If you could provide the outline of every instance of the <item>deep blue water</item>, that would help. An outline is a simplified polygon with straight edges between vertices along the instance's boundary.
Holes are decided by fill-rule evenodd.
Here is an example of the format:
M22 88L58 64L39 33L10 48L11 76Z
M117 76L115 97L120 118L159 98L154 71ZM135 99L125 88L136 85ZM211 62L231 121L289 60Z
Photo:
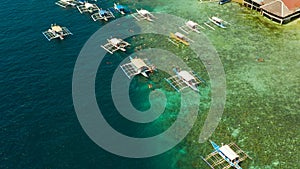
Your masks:
M99 168L103 169L140 168L146 169L163 168L174 168L173 162L170 157L174 155L172 151L156 157L144 159L130 159L121 157L108 153L92 142L82 129L77 119L72 102L72 73L78 54L86 41L103 23L95 22L87 15L81 15L75 8L64 9L55 5L53 1L40 1L36 0L24 1L16 1L4 1L1 5L0 15L1 19L0 46L1 51L0 64L0 111L1 115L0 122L0 168L28 169L37 168L70 169ZM53 22L67 27L75 34L62 41L58 40L46 41L41 32L48 29ZM101 7L109 7L114 3L104 0ZM106 116L114 123L119 119L112 116ZM138 130L132 132L143 132Z

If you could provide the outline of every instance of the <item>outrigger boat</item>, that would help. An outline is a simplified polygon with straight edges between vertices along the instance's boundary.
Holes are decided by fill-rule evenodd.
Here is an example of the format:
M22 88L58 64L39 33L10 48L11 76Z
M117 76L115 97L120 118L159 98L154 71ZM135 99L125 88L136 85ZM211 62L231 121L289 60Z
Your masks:
M184 70L180 70L179 68L173 68L173 71L177 74L171 77L167 78L164 79L178 92L179 92L184 89L188 87L189 87L193 90L197 92L199 92L198 85L201 83L206 83L202 78L197 75L192 71L189 72Z
M110 38L112 39L107 39L108 43L104 45L101 45L102 48L111 54L113 54L115 51L120 50L124 52L126 51L126 47L131 45L127 42L121 39L115 38Z
M213 16L214 17L209 18L209 22L211 22L218 26L218 27L222 28L226 28L229 23L217 17ZM204 24L206 25L212 29L215 30L214 28L207 23Z
M69 6L74 7L77 5L78 5L79 2L75 0L60 0L56 2L55 3L55 4L61 7L65 8Z
M53 39L60 38L62 41L64 38L64 36L71 35L73 34L65 27L62 27L58 25L54 24L51 24L51 28L46 31L42 32L42 33L47 39L49 41Z
M138 10L136 8L137 13L132 14L132 15L135 19L139 21L142 20L146 20L151 22L154 21L154 17L155 19L154 15L153 15L148 11L144 9Z
M117 3L114 3L114 9L121 14L124 15L126 14L125 6L118 4L120 3L115 4Z
M232 167L233 167L236 169L243 169L239 166L239 162L243 161L248 158L251 159L251 157L250 157L234 143L231 143L227 145L218 146L217 144L210 140L210 142L212 145L215 151L211 153L206 157L200 157L213 169L228 169Z
M81 14L87 12L92 13L96 12L100 10L98 6L95 4L94 4L87 2L82 3L84 4L78 5L76 6L78 10Z
M193 41L182 34L178 32L174 33L170 33L169 39L168 40L174 44L178 46L179 46L179 43L183 43L183 44L188 46L190 43L190 42L194 42Z
M110 18L115 18L115 17L112 13L111 11L102 9L100 7L100 10L96 13L92 14L91 16L94 21L101 20L109 21L107 20Z
M127 63L120 66L123 71L129 79L130 79L136 75L141 74L145 77L147 78L149 77L148 73L152 73L155 69L156 71L156 67L150 63L147 59L135 58L131 58L130 56L130 63Z
M222 5L231 1L232 0L219 0L219 4Z
M200 28L205 29L205 28L199 25L199 24L192 21L187 21L184 26L179 27L182 31L188 34L189 34L190 31L197 32L195 33L200 33Z

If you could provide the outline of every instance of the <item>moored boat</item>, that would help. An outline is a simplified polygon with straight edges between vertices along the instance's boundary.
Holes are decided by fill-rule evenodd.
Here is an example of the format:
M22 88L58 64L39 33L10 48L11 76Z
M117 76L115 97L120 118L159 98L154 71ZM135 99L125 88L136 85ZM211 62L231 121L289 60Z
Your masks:
M187 38L187 37L182 34L178 32L174 33L170 33L170 38L169 40L173 43L179 45L175 42L178 42L183 43L183 44L188 46L191 41L191 40Z
M213 16L214 17L209 18L210 21L216 25L222 28L226 28L227 26L225 25L229 24L225 21L217 17Z

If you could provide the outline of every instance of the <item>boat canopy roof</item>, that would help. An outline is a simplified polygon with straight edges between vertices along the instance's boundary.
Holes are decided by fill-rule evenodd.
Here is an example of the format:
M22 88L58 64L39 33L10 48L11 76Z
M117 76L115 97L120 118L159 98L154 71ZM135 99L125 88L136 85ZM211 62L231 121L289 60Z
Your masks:
M85 5L86 8L92 8L93 6L93 4L86 2Z
M182 71L178 72L178 75L181 76L184 80L189 81L195 79L188 71Z
M133 58L135 59L131 59L132 64L139 69L143 68L144 67L148 67L142 59L138 58Z
M182 34L178 32L176 32L175 35L176 36L179 38L183 39L184 38L186 37Z
M194 28L194 26L195 28L198 24L192 21L189 21L185 24L187 25Z
M225 145L219 148L219 150L228 158L232 161L239 158L239 156L227 145Z
M56 32L61 32L62 30L62 28L60 26L56 25L55 25L51 27L52 30Z
M120 41L122 40L115 38L113 38L109 40L112 44L117 45L122 42Z
M140 12L139 13L143 15L147 15L151 13L150 12L146 10L142 9L138 11Z
M220 23L224 21L223 20L217 17L213 16L212 19L215 20L215 21Z

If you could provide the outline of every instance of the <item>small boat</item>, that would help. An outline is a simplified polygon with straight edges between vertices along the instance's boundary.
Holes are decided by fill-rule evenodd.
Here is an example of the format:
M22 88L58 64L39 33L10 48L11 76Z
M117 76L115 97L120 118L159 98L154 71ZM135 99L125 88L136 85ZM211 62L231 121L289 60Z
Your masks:
M227 145L218 146L217 144L210 140L210 142L215 151L211 153L205 158L201 157L212 169L217 168L225 168L227 169L233 167L236 169L243 169L239 166L239 162L243 161L248 158L252 159L234 143L231 143ZM226 161L227 163L227 164L225 163Z
M178 32L175 33L170 33L169 41L178 46L179 44L177 43L183 43L183 44L188 46L190 42L191 42L193 41L182 34Z
M66 27L62 27L58 25L54 24L51 24L50 30L49 28L47 31L42 32L42 33L47 39L49 41L53 39L60 38L62 40L63 40L65 36L69 35L73 35L72 34Z
M142 20L146 20L150 22L154 21L154 17L155 19L154 15L153 15L148 11L144 9L137 10L136 8L137 13L132 14L132 15L135 19L139 21Z
M232 0L219 0L219 4L222 5L231 1Z
M198 85L199 84L196 80L196 78L187 71L178 69L179 68L174 68L173 70L180 79L188 86L192 89L197 92L199 92Z
M129 79L130 79L136 75L140 74L147 78L149 77L148 73L150 72L150 73L157 69L156 68L156 67L150 63L147 59L135 58L130 57L130 62L122 65L120 66L123 71Z
M117 3L114 3L114 9L121 14L124 15L126 14L125 6L118 4L120 3L115 4Z
M198 33L200 33L200 28L205 29L205 28L201 26L197 23L192 21L187 21L184 26L178 27L184 32L188 34L191 30L192 31Z
M55 4L61 7L66 8L69 6L74 7L79 3L75 0L60 0L56 2L55 3Z
M127 42L121 39L115 38L110 38L112 39L107 39L108 43L104 44L106 45L101 45L102 48L111 54L113 54L115 51L120 50L124 52L126 51L126 47L131 45Z
M109 21L108 20L109 18L113 18L115 17L112 13L111 11L99 8L101 9L96 13L92 14L91 16L94 21L101 20Z
M209 18L210 21L216 25L222 28L226 28L226 25L229 23L217 17L213 16L214 17Z
M173 72L174 71L176 75L170 77L166 79L165 77L165 80L178 92L179 92L184 89L188 87L189 87L193 90L197 92L199 92L198 86L200 83L204 83L206 82L192 71L188 72L190 71L181 70L178 68L173 68Z
M95 4L94 4L87 2L82 3L84 4L78 5L76 6L78 10L81 14L87 12L92 13L96 12L100 10L98 6Z

